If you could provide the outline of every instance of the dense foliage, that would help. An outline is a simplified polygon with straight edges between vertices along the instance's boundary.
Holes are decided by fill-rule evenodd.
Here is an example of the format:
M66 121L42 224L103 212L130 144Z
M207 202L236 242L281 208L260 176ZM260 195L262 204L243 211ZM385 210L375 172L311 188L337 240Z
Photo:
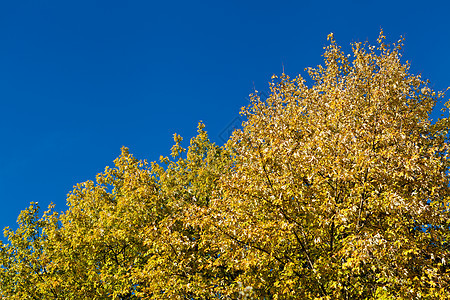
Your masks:
M449 153L449 117L432 122L430 115L443 93L432 91L422 77L409 73L409 64L401 62L402 41L386 46L382 32L376 47L359 43L352 44L352 54L346 55L329 35L330 44L325 49L323 66L307 69L313 81L310 88L302 77L290 78L284 74L272 77L270 98L263 101L255 94L250 105L241 112L248 118L241 130L236 130L223 147L211 143L201 122L187 150L181 147L182 138L175 134L172 158L162 157L160 164L137 160L124 147L114 166L97 175L96 182L88 181L74 187L67 200L68 210L57 214L52 207L40 218L37 204L33 203L19 215L17 231L4 229L8 244L0 244L0 296L9 299L424 299L450 299L450 270Z

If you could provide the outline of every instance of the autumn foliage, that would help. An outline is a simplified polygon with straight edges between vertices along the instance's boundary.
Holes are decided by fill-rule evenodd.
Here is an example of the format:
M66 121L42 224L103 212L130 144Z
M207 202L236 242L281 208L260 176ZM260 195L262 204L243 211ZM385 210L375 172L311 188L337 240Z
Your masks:
M112 167L97 175L96 181L78 184L68 196L66 212L56 213L52 207L39 218L38 204L32 203L18 218L19 228L15 231L4 229L8 244L0 244L0 296L6 299L440 299L450 298L450 258L449 119L446 105L441 119L432 121L429 116L444 93L433 91L421 77L410 73L408 64L401 61L402 41L388 46L381 31L376 47L365 43L353 43L351 54L345 54L330 35L324 55L324 65L307 69L313 83L309 86L301 76L292 79L284 74L272 77L270 97L263 102L255 92L249 106L241 110L247 119L241 130L236 130L224 146L215 145L209 139L202 123L198 125L198 135L191 139L188 149L182 147L182 138L175 134L171 157L161 157L160 163L137 160L124 148Z

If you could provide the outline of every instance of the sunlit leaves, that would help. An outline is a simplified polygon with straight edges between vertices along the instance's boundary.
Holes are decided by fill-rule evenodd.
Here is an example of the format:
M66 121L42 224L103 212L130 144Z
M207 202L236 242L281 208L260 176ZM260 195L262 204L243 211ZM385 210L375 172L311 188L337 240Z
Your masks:
M219 147L210 141L202 123L198 124L198 133L184 149L182 136L175 134L171 157L161 157L160 164L137 160L124 148L112 167L107 167L95 180L76 185L67 198L68 210L58 215L50 209L40 220L35 202L20 214L18 230L4 230L9 243L0 245L0 295L12 299L414 299L449 299L450 280L449 151L449 124L447 104L440 119L434 122L429 116L444 93L433 91L421 77L410 73L409 64L401 61L402 41L388 46L381 31L376 47L365 43L354 43L350 54L344 53L330 33L324 55L324 65L306 69L313 82L310 87L302 77L272 76L270 96L263 101L256 92L249 106L241 111L247 118L242 130L236 130L224 147Z
M325 48L325 65L307 69L315 84L308 88L301 76L291 79L284 73L271 84L272 95L263 103L255 94L251 105L242 112L249 118L242 131L236 131L227 145L236 152L235 170L222 180L225 196L217 200L221 215L228 221L221 227L231 238L224 240L230 250L225 253L232 260L240 253L240 263L247 267L239 279L261 289L254 289L260 297L283 295L284 290L298 298L370 298L375 296L404 298L448 296L444 291L448 289L449 271L441 262L448 259L449 214L448 207L448 118L433 124L429 117L441 93L434 93L420 77L409 73L409 65L400 61L402 40L392 46L386 45L381 32L377 47L359 43L353 44L353 54L345 55L335 41L333 35L329 35L330 45ZM254 283L263 281L276 269L280 270L274 280L275 291ZM420 229L429 223L427 231Z

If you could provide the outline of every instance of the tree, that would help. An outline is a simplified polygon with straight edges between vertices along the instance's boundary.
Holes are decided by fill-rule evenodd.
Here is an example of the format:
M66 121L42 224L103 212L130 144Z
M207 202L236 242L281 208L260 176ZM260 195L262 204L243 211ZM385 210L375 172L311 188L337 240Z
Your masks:
M385 38L381 31L377 48L359 43L353 44L353 59L341 51L331 34L324 56L326 65L307 71L314 81L313 87L307 87L302 77L291 79L284 74L271 84L271 96L263 103L255 94L251 105L243 110L248 119L242 131L235 131L227 146L235 151L235 168L222 179L223 196L216 199L214 218L226 237L220 241L227 250L225 260L237 262L236 266L245 271L238 279L255 291L256 298L329 299L409 299L418 298L443 299L449 297L450 270L447 265L449 258L449 196L448 158L449 118L444 118L432 124L429 117L437 101L444 94L433 92L420 77L409 73L409 65L400 62L402 40L392 48L384 43Z
M49 247L48 230L56 226L57 219L57 215L51 211L52 205L40 220L37 215L39 208L37 204L32 202L28 208L20 213L18 220L19 227L15 232L5 227L4 234L8 239L10 243L5 246L0 240L0 261L1 265L0 274L0 296L9 296L15 299L51 299L57 296L59 291L53 286L48 284L52 277L56 275L54 271L50 266L51 262L49 255Z
M114 161L115 168L107 167L104 172L97 175L96 182L88 181L74 187L67 200L68 210L60 214L47 212L41 220L37 220L38 206L34 205L22 212L18 220L20 227L15 233L7 228L6 235L12 243L1 246L0 295L16 299L158 299L178 298L201 299L215 297L235 278L220 264L214 262L221 252L206 239L194 216L198 211L194 208L207 206L217 179L228 170L229 155L222 149L209 141L204 126L200 123L198 129L198 136L192 139L185 159L180 156L187 150L180 147L181 137L174 134L175 145L172 150L173 161L166 157L161 157L166 169L154 162L149 166L146 161L139 161L130 154L127 148L123 148L120 157ZM37 282L41 288L36 290Z
M449 117L444 117L433 123L430 114L443 93L432 91L419 75L409 74L409 64L401 62L402 40L390 47L381 31L377 47L359 43L352 44L352 55L346 55L329 34L330 43L324 52L325 65L307 69L313 81L310 88L301 76L292 79L284 74L272 77L270 97L263 102L255 92L249 106L241 111L247 118L241 130L236 130L225 145L220 147L210 142L201 122L187 150L181 147L182 138L175 134L172 158L162 157L161 164L136 160L125 147L113 168L107 167L95 180L77 185L69 195L67 211L57 214L51 208L39 220L37 204L33 204L19 216L19 229L4 231L9 243L0 245L0 295L12 299L369 299L444 299L449 297L450 268L447 263L450 257L449 176Z

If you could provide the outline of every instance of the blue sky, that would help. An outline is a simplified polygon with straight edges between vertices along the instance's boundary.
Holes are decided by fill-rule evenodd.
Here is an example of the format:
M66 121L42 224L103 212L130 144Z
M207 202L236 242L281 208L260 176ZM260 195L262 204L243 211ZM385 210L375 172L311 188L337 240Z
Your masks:
M10 226L14 228L17 215L32 201L38 201L43 210L53 201L57 211L65 210L66 195L76 183L92 179L119 155L121 146L127 146L136 157L152 161L170 153L173 133L181 134L187 141L195 134L198 121L203 120L212 140L223 145L223 132L238 115L240 108L248 104L247 96L255 88L266 92L271 75L284 72L291 76L305 75L304 68L319 65L328 33L333 32L338 43L348 50L351 42L368 40L374 44L382 27L390 42L397 41L401 34L407 39L403 58L412 62L412 71L430 79L433 87L439 90L450 86L450 8L446 1L164 1L86 1L24 0L20 1L0 1L0 128L1 136L0 159L0 227Z

